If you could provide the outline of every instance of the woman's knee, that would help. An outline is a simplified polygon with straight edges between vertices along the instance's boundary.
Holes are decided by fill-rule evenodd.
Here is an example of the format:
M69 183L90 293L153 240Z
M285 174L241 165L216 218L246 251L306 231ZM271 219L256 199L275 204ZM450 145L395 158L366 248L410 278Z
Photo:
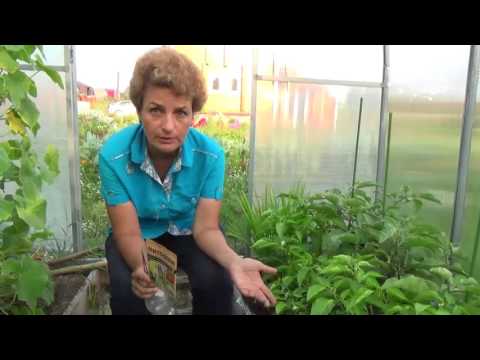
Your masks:
M203 293L218 292L223 292L228 293L233 292L233 285L229 274L223 267L209 259L206 261L202 261L201 264L197 264L193 273L190 278L192 290L197 290Z

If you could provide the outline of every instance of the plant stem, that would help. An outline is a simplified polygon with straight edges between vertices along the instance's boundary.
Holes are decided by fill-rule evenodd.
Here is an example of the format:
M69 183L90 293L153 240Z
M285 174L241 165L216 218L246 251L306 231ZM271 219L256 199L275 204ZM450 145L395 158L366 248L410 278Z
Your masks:
M382 205L384 216L385 214L385 206L387 190L387 186L389 167L390 150L391 132L393 114L390 111L389 116L388 129L387 142L385 170L384 182L383 193L383 198L382 202L383 206Z
M51 275L54 276L72 273L82 272L90 270L106 268L107 264L107 261L108 260L104 259L100 261L90 264L71 266L51 271Z
M469 270L469 274L471 277L473 273L475 268L475 264L477 256L480 239L480 215L479 217L476 231L474 248Z
M56 265L67 261L81 257L95 251L100 249L100 246L98 246L93 248L85 250L72 254L59 258L49 261L46 263L50 266Z
M357 167L358 158L359 140L361 125L361 120L363 105L363 97L360 98L359 113L357 130L355 147L354 164L353 174L352 185L352 195L351 193L352 199L354 196L355 186Z

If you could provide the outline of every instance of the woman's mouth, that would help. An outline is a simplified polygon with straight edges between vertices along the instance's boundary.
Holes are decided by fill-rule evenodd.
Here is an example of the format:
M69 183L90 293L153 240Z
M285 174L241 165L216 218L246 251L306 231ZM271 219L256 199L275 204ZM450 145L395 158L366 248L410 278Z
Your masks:
M165 137L158 137L158 141L162 144L171 144L175 142L175 138Z

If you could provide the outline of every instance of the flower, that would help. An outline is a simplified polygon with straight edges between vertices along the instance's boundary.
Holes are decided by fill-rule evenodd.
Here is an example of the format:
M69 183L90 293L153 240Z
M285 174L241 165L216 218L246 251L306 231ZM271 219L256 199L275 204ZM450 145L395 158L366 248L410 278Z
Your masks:
M207 125L207 119L206 117L202 117L198 122L193 125L194 128L202 127L206 125Z

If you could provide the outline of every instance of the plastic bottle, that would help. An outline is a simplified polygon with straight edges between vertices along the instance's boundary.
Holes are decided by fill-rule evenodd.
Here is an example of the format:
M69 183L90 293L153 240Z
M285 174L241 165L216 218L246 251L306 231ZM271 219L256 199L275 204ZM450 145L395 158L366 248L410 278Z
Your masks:
M166 295L164 291L159 290L150 298L145 300L146 307L151 314L156 315L175 315L175 308L173 303L171 299Z

